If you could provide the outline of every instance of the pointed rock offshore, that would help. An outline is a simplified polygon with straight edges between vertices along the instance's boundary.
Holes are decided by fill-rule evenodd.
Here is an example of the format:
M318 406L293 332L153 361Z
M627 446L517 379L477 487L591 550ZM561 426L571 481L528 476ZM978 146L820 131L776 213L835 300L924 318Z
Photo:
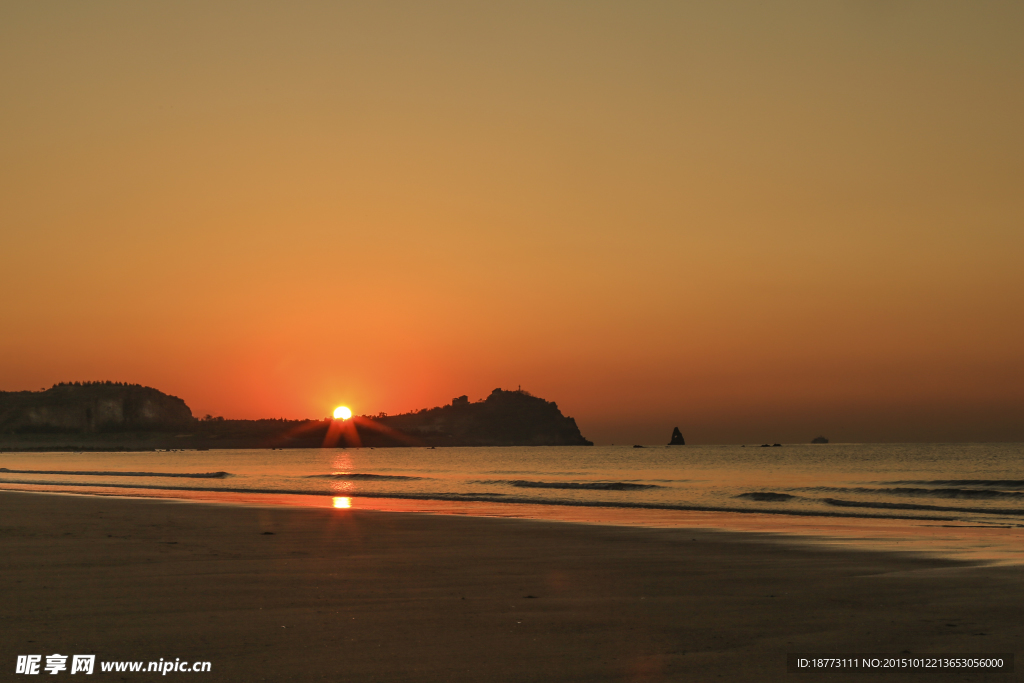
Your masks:
M685 445L685 441L681 432L679 428L675 427L673 431L669 445Z

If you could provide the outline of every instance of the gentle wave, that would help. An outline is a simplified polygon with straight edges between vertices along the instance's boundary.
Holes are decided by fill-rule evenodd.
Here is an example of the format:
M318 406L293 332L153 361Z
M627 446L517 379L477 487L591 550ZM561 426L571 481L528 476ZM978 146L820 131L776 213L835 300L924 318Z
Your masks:
M797 498L797 496L773 492L750 492L736 495L737 498L745 498L761 502L782 502Z
M367 480L371 481L410 480L419 480L430 479L426 477L395 475L384 475L364 473L333 473L329 474L308 475L306 478L315 478L342 480Z
M534 475L538 474L538 470L492 470L483 472L483 474L506 475ZM570 471L546 471L543 473L552 476L587 476L588 472Z
M473 482L473 483L493 485L494 484L505 484L520 488L558 489L567 490L600 490L619 491L642 490L662 487L651 484L640 484L624 482L588 482L584 483L572 482L547 482L527 480L489 480Z
M909 488L905 487L883 488L849 487L812 487L798 490L821 492L850 493L877 493L895 495L948 498L983 499L1024 499L1024 491L1009 491L945 488Z
M1024 480L1018 480L980 479L982 480L966 479L954 479L952 480L904 480L885 482L879 483L896 485L903 484L940 485L953 486L982 486L1008 488L1017 488L1024 487Z
M766 508L660 504L654 503L635 503L611 501L585 501L558 499L540 499L504 497L499 501L494 501L494 493L474 494L444 493L430 494L397 494L389 492L346 492L344 496L352 498L377 498L407 500L425 500L544 505L680 511L715 512L751 514L773 514L812 517L880 519L905 519L927 521L958 521L956 517L940 516L923 516L845 513L839 512ZM106 488L229 493L295 495L337 497L337 491L319 491L249 488L153 486L124 484L37 481L29 482L0 480L1 484Z
M882 509L905 510L913 510L980 514L994 514L1020 516L1024 516L1024 509L1014 508L971 508L938 506L918 504L853 501L825 498L821 501L833 506Z
M53 471L31 470L13 470L5 468L0 468L0 473L13 474L71 475L78 476L118 476L151 477L192 478L216 478L220 479L232 476L227 472L191 473L166 473L144 472L102 471Z

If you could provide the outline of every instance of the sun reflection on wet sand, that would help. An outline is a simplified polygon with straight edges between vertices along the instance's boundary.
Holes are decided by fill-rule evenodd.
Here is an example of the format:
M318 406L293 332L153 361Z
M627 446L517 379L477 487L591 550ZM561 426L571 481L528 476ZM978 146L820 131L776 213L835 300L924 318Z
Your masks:
M332 497L333 508L352 508L352 501L350 497Z

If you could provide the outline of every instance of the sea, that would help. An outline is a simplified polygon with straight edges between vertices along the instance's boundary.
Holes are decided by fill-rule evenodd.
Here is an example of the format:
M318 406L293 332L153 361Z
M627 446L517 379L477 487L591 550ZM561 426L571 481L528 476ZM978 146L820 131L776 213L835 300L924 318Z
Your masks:
M685 527L795 535L827 541L970 556L998 561L1024 560L1024 444L811 444L765 447L749 445L439 448L282 449L197 451L0 453L0 489L56 493L161 498L248 505L284 505L517 518L656 527Z

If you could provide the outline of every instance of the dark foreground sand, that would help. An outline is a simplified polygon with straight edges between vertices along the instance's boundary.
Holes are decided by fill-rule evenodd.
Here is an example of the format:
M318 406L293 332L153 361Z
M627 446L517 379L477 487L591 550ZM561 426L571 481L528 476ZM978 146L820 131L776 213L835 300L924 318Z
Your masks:
M1018 674L911 673L787 674L786 652L1015 652L1024 635L1024 567L979 567L918 556L792 545L751 535L667 529L646 529L360 511L264 508L6 492L0 493L0 680L63 680L70 675L15 676L17 654L96 654L99 660L208 659L212 673L99 673L69 680L322 681L608 681L1017 680Z

